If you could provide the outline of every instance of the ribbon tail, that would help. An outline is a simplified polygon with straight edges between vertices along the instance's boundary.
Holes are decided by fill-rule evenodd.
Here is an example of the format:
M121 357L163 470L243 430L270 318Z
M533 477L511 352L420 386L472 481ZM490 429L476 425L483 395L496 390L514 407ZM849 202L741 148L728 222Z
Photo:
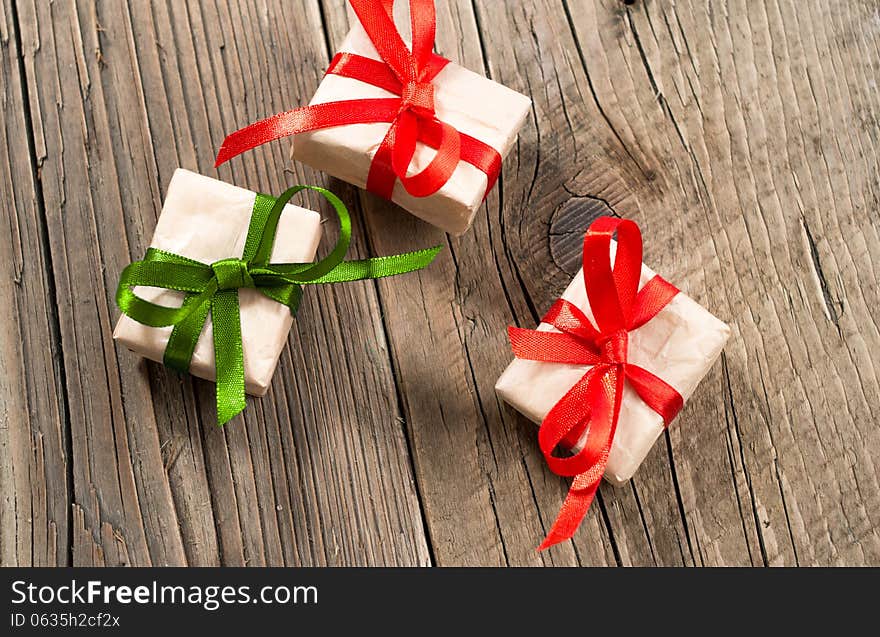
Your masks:
M615 366L595 374L595 366L580 383L588 385L590 408L590 419L587 437L584 448L571 458L564 459L548 457L545 444L541 446L550 467L580 464L584 461L591 463L586 469L575 476L565 501L550 531L538 550L542 550L571 538L589 510L605 471L619 416L624 380L624 376Z
M339 264L327 274L317 279L301 282L305 284L314 284L337 283L361 280L382 278L420 270L428 266L440 251L443 246L437 246L432 248L396 255L349 261L345 261Z
M574 481L555 521L547 535L537 550L541 551L572 538L588 511L591 505L602 479L602 471L598 471L598 476L592 476L597 472L592 471L577 476Z
M225 138L215 162L215 168L236 156L257 146L288 136L319 129L359 123L381 123L393 121L399 108L401 98L375 98L371 99L345 100L302 107L274 115L254 123L230 134Z
M163 357L163 363L168 367L182 373L188 372L194 351L206 321L211 305L210 300L188 294L184 301L183 308L196 304L198 306L184 319L175 325L169 337Z
M393 195L393 190L397 179L397 175L393 166L395 149L398 145L400 122L397 120L392 123L377 150L370 165L366 186L367 190L389 201ZM410 159L415 151L415 144L413 139L410 155ZM405 164L408 165L409 159Z
M216 400L218 425L222 426L242 411L246 407L245 390L244 361L238 298L238 291L234 289L218 291L214 297L211 309L213 324L216 378Z

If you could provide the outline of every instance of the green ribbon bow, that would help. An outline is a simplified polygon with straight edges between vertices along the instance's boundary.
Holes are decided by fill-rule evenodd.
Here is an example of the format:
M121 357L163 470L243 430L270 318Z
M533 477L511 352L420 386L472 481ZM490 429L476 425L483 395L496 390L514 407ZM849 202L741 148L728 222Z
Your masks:
M128 265L121 274L116 296L117 303L122 312L140 323L153 327L174 326L164 353L164 364L183 373L188 371L193 353L210 311L212 317L216 376L217 423L222 426L245 408L244 361L237 289L251 288L284 305L295 315L302 295L301 285L330 283L379 278L419 270L431 263L441 247L390 256L350 261L343 261L351 240L351 220L343 202L331 192L320 187L299 185L289 188L278 199L257 193L242 257L223 259L209 265L155 248L148 249L144 259ZM280 214L291 197L305 189L316 191L325 197L335 209L340 219L340 236L331 254L316 263L294 264L269 264ZM183 304L177 308L155 304L137 296L132 289L136 286L156 287L186 292Z

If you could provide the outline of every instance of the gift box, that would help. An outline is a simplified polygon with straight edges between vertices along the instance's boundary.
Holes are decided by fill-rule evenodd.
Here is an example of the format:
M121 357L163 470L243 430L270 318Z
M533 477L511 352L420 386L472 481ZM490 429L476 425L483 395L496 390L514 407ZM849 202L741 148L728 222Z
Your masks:
M257 193L185 170L177 169L172 177L151 244L155 248L208 264L227 258L236 258L242 255ZM261 396L266 393L292 324L291 309L254 290L239 289L239 300L245 386L249 394ZM277 237L271 253L273 262L308 262L314 259L322 231L320 213L287 203L278 221ZM113 338L129 349L151 360L162 362L173 327L150 327L123 314L116 325ZM189 372L199 377L215 381L215 360L212 318L208 316L192 355ZM185 294L175 290L139 286L133 291L145 300L164 306L179 307Z
M483 199L496 180L503 158L508 154L530 110L530 98L430 53L433 42L433 3L415 2L411 7L426 19L413 29L414 46L406 45L397 32L389 1L352 0L357 17L308 107L275 116L229 135L220 152L218 164L247 149L285 135L295 134L293 156L306 164L389 199L415 215L451 233L459 235L468 229ZM405 24L410 15L408 11L397 11L398 24ZM398 1L396 9L406 9L406 3Z
M603 217L592 226L585 240L584 265L536 330L509 329L516 357L496 382L496 392L502 399L531 420L557 431L541 443L547 461L560 467L559 474L576 477L570 498L581 498L578 515L569 520L565 529L548 537L544 547L570 537L585 512L600 477L618 485L631 478L661 433L717 360L730 334L730 327L641 263L641 236L633 223ZM567 459L552 456L557 443L584 459L581 465L563 466ZM621 222L626 224L627 253L618 255L618 244L609 238ZM605 434L595 420L597 414L605 414ZM593 367L606 375L588 378ZM594 433L607 439L587 442ZM596 322L596 307L604 320Z
M496 150L502 159L508 154L531 108L530 98L453 63L448 63L434 79L434 105L437 118L453 126L459 131L484 142ZM358 124L304 133L295 137L293 156L301 162L365 189L370 167L377 149L389 128L386 123ZM453 234L460 235L468 229L487 192L488 176L468 162L460 161L451 177L436 193L425 197L413 197L398 180L394 186L391 200L420 218ZM348 99L386 97L394 94L370 84L336 74L326 74L311 101L312 105ZM360 23L355 23L340 47L342 53L353 53L378 61L379 55ZM437 152L424 144L418 144L408 171L412 175L424 169Z
M440 247L401 254L348 261L344 259L351 241L351 219L343 202L331 192L316 186L292 186L277 198L255 193L180 169L173 176L152 243L143 259L129 264L121 273L115 301L123 313L113 337L130 349L174 369L216 381L217 422L223 425L246 408L245 393L265 394L300 302L303 285L330 284L391 276L425 268L434 259ZM292 197L305 189L317 192L332 205L340 219L339 237L332 251L318 262L312 262L321 234L321 217L315 212L287 204Z

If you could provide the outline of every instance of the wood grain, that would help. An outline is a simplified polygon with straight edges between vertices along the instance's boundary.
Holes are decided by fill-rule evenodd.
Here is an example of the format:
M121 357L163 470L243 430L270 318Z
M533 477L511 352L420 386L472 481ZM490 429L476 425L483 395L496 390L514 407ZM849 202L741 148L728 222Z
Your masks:
M226 131L308 100L350 21L344 0L2 1L0 89L6 116L0 170L3 287L6 299L0 357L7 373L0 381L0 558L3 564L880 565L878 269L880 14L875 2L541 0L528 2L438 1L438 52L532 97L534 110L471 231L454 240L373 196L292 163L286 142L267 145L213 172L213 156ZM293 182L323 183L340 193L354 211L356 255L384 254L443 242L447 250L424 272L383 281L309 290L269 394L223 430L213 427L213 387L117 352L110 338L117 273L147 247L166 184L178 165L269 193ZM605 488L573 541L539 554L533 549L558 511L568 485L541 461L533 425L497 400L492 386L509 359L506 325L532 326L577 271L582 230L599 214L627 215L644 228L646 262L734 327L729 347L630 484Z
M52 255L60 306L61 343L65 361L73 447L73 564L426 564L429 560L404 437L396 411L395 393L373 285L364 283L310 293L269 397L253 403L241 418L222 430L213 426L213 385L176 376L114 347L109 335L117 312L112 301L119 270L146 248L168 179L178 165L209 173L217 143L239 118L251 117L241 106L263 84L262 108L280 110L284 104L305 99L305 93L277 92L271 103L267 69L250 68L255 59L293 69L295 48L271 57L261 43L243 36L240 49L227 39L230 32L252 33L263 18L254 6L112 2L38 4L19 7L24 58L34 69L28 80ZM274 156L247 167L248 178L221 172L221 177L264 191L279 191L288 178L278 166L284 153L276 148ZM313 40L321 29L302 29L299 36ZM321 183L317 176L301 174L289 179ZM317 23L320 16L312 5L309 16ZM281 17L281 1L271 11Z
M876 352L875 267L869 255L876 250L877 129L875 79L877 12L871 3L769 2L757 7L749 3L648 3L627 10L609 1L593 12L587 2L571 3L570 15L592 77L596 98L632 159L627 174L636 170L655 176L638 191L639 217L652 239L645 258L734 326L734 336L720 367L705 381L669 437L690 547L698 564L857 564L878 562L877 405ZM616 24L621 36L614 47L606 36Z
M69 433L63 388L64 370L58 347L58 311L54 282L49 272L51 260L46 243L47 231L38 184L40 167L31 161L30 124L16 13L10 1L0 3L0 96L5 123L0 129L0 194L3 204L0 214L0 263L4 269L0 279L0 320L4 326L0 333L0 462L0 565L45 566L64 565L68 562L70 493Z

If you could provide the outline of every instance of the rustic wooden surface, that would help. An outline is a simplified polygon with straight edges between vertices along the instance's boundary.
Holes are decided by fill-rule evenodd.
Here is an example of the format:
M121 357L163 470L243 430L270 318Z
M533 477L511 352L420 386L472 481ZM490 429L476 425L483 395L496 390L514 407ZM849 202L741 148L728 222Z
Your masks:
M880 6L876 1L716 0L438 0L438 52L533 97L534 110L470 233L453 239L365 193L289 161L287 143L270 144L214 172L212 159L226 131L308 100L349 22L344 0L0 0L0 93L4 115L0 151L0 321L0 563L7 565L281 565L737 565L880 564L879 289ZM178 165L269 193L299 181L330 185L353 207L358 255L389 253L442 242L448 247L430 269L407 277L309 290L269 394L222 430L213 426L213 387L141 361L111 341L118 272L147 247L166 185ZM734 327L726 352L628 486L605 487L574 540L540 554L533 550L562 502L567 483L544 468L532 425L496 399L492 385L510 358L504 326L532 326L576 271L581 233L592 218L608 211L638 220L646 235L646 261Z

